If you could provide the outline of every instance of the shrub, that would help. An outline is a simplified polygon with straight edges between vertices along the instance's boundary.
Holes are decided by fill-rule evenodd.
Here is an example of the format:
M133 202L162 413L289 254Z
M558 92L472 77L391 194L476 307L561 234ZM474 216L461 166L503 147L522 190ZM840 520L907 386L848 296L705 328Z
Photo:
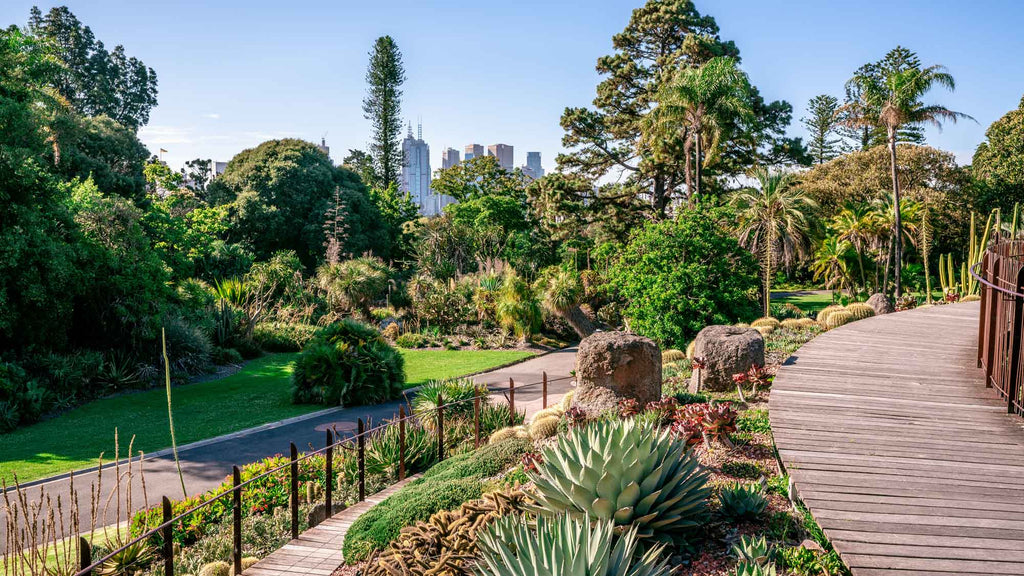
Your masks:
M736 426L739 431L746 432L762 433L766 434L771 431L769 415L767 410L748 410L739 415L736 420Z
M446 406L444 412L446 416L457 417L472 416L474 409L473 399L477 392L477 387L471 378L454 378L442 380L431 380L421 387L411 401L413 413L424 427L431 430L436 425L438 401L439 396Z
M638 549L641 543L635 526L619 532L614 522L607 520L592 523L586 520L562 515L553 518L538 518L534 527L517 516L501 518L480 533L478 544L480 560L476 572L481 576L541 576L554 575L623 576L667 576L675 571L668 567L668 558L661 558L664 545L653 546L642 553Z
M719 493L719 501L720 505L719 514L724 518L731 521L754 520L763 514L767 507L768 502L764 494L764 489L758 484L748 484L734 483L722 488Z
M853 321L853 315L845 310L837 310L829 314L825 326L829 330L834 329Z
M399 323L392 321L387 323L382 333L384 337L391 341L395 342L401 334L401 329Z
M607 274L613 290L628 303L623 313L630 321L630 328L665 345L680 346L691 339L704 327L713 324L730 324L756 316L758 308L756 296L759 285L759 268L753 256L741 247L721 223L728 217L723 210L702 206L698 208L681 210L675 219L647 224L634 234Z
M429 345L429 341L427 337L419 333L407 332L399 335L395 340L396 346L409 349L416 348L422 348Z
M530 475L536 484L536 513L546 516L566 514L578 519L590 518L613 521L620 526L636 526L641 538L662 542L672 541L684 545L703 518L709 490L706 484L708 475L687 450L686 443L674 439L667 430L659 430L654 424L636 419L616 420L595 421L559 437L556 444L543 450L543 461L537 464L537 472Z
M802 309L791 303L773 303L770 308L771 316L781 321L788 319L798 319L806 316Z
M328 303L337 311L346 311L361 314L363 318L371 318L370 304L382 296L387 288L392 270L381 259L366 256L335 263L325 264L318 269L316 275L317 283L327 296Z
M495 303L496 316L499 324L511 332L517 337L526 340L540 329L542 321L542 314L541 305L531 286L511 269L505 275L501 287L498 291Z
M209 336L200 329L189 324L179 317L170 317L165 320L164 327L166 338L166 346L172 372L177 376L189 376L202 373L208 370L211 364L213 345Z
M311 340L315 337L318 330L317 326L306 324L275 322L265 322L257 325L254 330L253 337L256 344L266 352L298 352Z
M405 381L404 360L397 350L388 345L374 328L346 319L322 329L299 355L294 368L292 395L295 403L316 403L330 405L355 405L376 403L393 399L400 395Z
M237 365L243 363L243 357L238 351L232 348L228 348L214 347L212 354L212 359L213 363L219 366L230 365Z
M365 458L366 472L370 474L382 474L397 477L400 466L401 447L399 426L395 424L386 426L371 436L366 447ZM405 466L407 474L414 474L427 468L437 461L436 439L425 429L419 426L407 426L405 440Z
M345 561L350 564L365 559L373 550L382 550L398 536L401 529L418 521L424 521L436 512L453 509L470 500L480 498L484 489L483 479L495 475L516 464L532 446L527 440L511 440L506 442L484 446L477 450L453 457L431 468L419 479L412 482L361 516L350 528L346 535L344 546Z

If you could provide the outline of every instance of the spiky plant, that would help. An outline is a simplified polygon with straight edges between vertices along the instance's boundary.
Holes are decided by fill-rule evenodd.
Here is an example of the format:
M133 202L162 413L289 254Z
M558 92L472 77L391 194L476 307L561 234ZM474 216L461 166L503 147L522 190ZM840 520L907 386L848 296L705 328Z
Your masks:
M839 311L845 310L844 306L838 305L830 305L818 312L817 317L817 321L823 325L827 325L828 317L833 313Z
M516 274L514 270L509 269L504 278L502 286L498 293L495 305L497 320L505 328L524 341L529 339L540 327L542 319L542 312L536 295L528 283Z
M693 361L696 342L696 340L692 340L687 346L686 351L686 357Z
M559 438L556 444L543 449L543 462L531 476L535 483L536 514L547 516L567 514L577 519L592 518L614 521L619 531L634 525L641 540L684 545L705 516L707 499L711 490L707 487L708 474L687 450L686 441L677 439L667 430L658 428L651 420L630 419L597 421L572 430Z
M553 518L541 517L537 519L535 530L519 517L500 518L479 534L478 546L480 559L474 571L479 576L666 576L673 572L667 565L667 559L659 559L663 546L658 544L637 557L638 535L636 526L621 530L611 521L592 521L587 517L579 519L566 515L560 515Z
M740 565L744 564L761 566L765 566L773 562L774 558L774 551L763 535L759 539L752 536L744 535L737 544L732 547L732 553L736 556L737 560Z
M560 266L552 266L542 270L533 288L539 296L545 308L550 312L562 318L570 325L580 338L585 338L594 332L593 324L580 307L584 300L585 292L583 284L578 271L570 270Z
M829 330L837 328L854 320L853 314L845 310L838 310L828 315L828 318L823 325Z
M543 418L534 420L529 427L530 437L535 440L549 438L557 434L559 425L559 418L555 416L550 416Z
M777 576L777 570L775 564L773 563L763 566L752 564L741 563L737 565L735 573L736 576Z
M799 330L803 328L804 324L800 321L805 320L803 319L790 318L781 321L780 326L783 328L790 330Z
M662 363L663 365L681 361L687 358L687 356L684 352L677 349L670 349L662 351Z
M401 441L399 425L387 425L372 436L367 444L365 454L365 463L366 471L371 474L389 473L396 474L400 467L401 449ZM422 427L413 425L406 427L404 453L406 470L411 473L424 470L435 462L436 454L436 441L429 432Z
M471 378L452 378L440 380L431 380L421 387L413 398L411 403L413 412L425 428L432 429L436 425L438 401L439 397L445 405L445 416L455 416L472 415L474 408L473 398L477 391L477 386Z
M755 519L762 515L766 509L768 504L763 487L759 484L751 484L733 483L722 488L719 493L719 501L720 505L719 514L730 521L749 520Z
M571 407L574 396L574 390L570 390L563 396L559 404L559 408L563 411L567 411Z
M875 315L875 311L869 304L857 302L858 303L852 303L847 306L845 310L851 314L854 321L861 320Z

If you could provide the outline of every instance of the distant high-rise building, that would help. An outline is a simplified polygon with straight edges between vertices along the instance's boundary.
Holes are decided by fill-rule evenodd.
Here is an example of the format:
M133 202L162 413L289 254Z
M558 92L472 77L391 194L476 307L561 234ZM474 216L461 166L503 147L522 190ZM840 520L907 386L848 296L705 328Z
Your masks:
M457 150L452 148L448 148L442 152L442 169L448 169L460 163L460 152Z
M439 214L446 205L451 204L454 200L447 196L434 194L430 186L431 174L429 155L429 145L422 139L422 125L418 126L417 137L413 136L412 127L410 122L407 135L402 144L403 156L402 179L402 190L409 193L413 202L419 207L420 214L427 216L433 216Z
M541 164L541 157L540 152L527 152L527 163L522 169L524 174L533 180L540 179L545 174Z
M326 145L325 137L321 139L321 144L316 147L320 150L330 159L330 147Z
M213 176L218 176L224 173L226 169L228 162L213 161L212 166Z
M508 171L513 171L514 157L513 146L504 144L496 144L488 146L487 155L496 157L498 162L501 167Z
M484 146L477 144L470 144L465 147L464 152L464 160L468 161L472 159L484 156Z

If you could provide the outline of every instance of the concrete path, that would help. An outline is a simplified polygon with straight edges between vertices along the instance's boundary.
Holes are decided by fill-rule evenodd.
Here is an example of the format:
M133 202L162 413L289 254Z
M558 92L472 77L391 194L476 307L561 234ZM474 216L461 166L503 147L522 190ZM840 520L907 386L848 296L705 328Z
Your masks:
M294 442L301 452L311 447L319 448L324 445L327 429L335 428L341 433L355 433L357 418L375 422L395 416L404 401L396 401L387 404L334 409L318 412L307 417L294 418L279 425L267 425L178 448L188 495L201 494L221 484L231 472L232 466L249 463L271 456L289 453L289 442ZM576 349L570 348L540 356L511 366L475 376L474 380L500 392L492 393L492 398L503 400L510 376L519 385L540 381L544 371L553 382L549 387L549 397L553 403L571 388L570 372L574 369ZM158 504L163 495L179 500L183 495L172 454L147 457L145 464L145 485L147 497L143 498L142 485L136 480L133 484L133 509L141 509L147 499L150 505ZM53 480L37 482L29 491L31 500L38 500L41 490L54 499L59 494L65 503L70 501L70 480L64 476ZM97 471L90 469L76 475L74 482L84 523L89 509L90 493L97 480ZM531 414L540 408L541 386L532 386L516 391L516 408ZM0 552L6 551L7 542L7 521L5 513L0 508ZM104 472L101 490L105 501L113 487L113 472ZM125 513L119 521L112 507L111 513L97 520L97 526L115 524L125 519ZM74 442L74 433L69 433L67 441Z

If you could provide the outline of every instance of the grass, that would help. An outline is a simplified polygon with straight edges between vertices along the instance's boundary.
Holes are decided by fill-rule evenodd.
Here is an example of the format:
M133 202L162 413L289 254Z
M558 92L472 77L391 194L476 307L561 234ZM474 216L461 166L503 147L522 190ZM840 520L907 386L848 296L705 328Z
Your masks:
M134 450L151 453L170 446L165 393L162 388L95 401L48 420L0 436L0 477L12 482L14 473L24 482L94 466L101 452L109 462L113 456L115 430L119 431L122 454L127 448L131 434L135 437ZM221 379L179 387L173 389L174 417L179 445L185 444L320 410L323 406L291 404L290 381L295 354L270 354L249 362L239 373ZM407 385L414 386L432 379L466 375L530 356L532 352L502 351L400 350L406 361Z
M511 363L533 356L534 352L513 350L435 350L400 349L406 363L407 387L419 386L430 380L457 377L480 372L494 367Z
M801 295L781 297L775 296L774 291L771 301L774 304L782 304L789 303L795 305L808 314L816 313L832 303L832 297L830 292L820 294L816 293Z

